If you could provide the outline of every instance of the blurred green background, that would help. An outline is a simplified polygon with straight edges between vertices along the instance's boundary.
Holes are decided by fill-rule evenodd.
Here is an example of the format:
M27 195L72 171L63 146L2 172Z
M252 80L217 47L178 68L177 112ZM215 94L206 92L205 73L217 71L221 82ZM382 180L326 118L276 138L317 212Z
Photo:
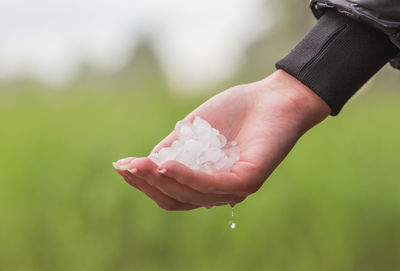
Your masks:
M236 230L229 230L230 210L228 206L184 212L168 212L161 209L144 195L124 182L111 166L111 162L127 156L144 156L172 129L175 123L212 95L230 86L260 79L273 71L273 63L293 46L308 29L313 19L305 3L294 1L276 1L282 10L294 15L276 21L275 30L249 47L245 63L230 79L199 92L197 96L177 95L166 82L148 40L139 46L131 62L121 71L108 75L85 69L75 81L63 86L51 87L27 79L0 83L0 270L214 270L400 270L400 185L398 172L400 151L400 106L399 73L386 67L363 92L350 102L338 117L330 118L304 136L291 153L259 191L235 208Z

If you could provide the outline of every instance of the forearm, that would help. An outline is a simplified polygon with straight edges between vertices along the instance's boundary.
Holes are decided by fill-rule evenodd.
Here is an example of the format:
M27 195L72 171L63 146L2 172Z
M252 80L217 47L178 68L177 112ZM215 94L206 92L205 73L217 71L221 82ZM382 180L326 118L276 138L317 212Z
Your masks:
M310 89L327 103L331 109L331 115L337 115L343 106L358 89L364 84L395 55L399 52L398 48L394 45L384 33L367 25L354 21L346 16L338 13L333 10L328 12L323 16L306 36L288 55L277 63L276 67L285 71L301 82Z

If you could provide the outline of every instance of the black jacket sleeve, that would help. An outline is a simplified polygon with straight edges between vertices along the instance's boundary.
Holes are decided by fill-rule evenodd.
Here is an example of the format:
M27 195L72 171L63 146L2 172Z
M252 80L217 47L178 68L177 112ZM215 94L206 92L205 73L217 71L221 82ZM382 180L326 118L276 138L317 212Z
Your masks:
M306 85L324 100L332 110L331 115L337 115L343 106L357 90L391 59L400 51L382 31L355 20L332 9L325 12L316 24L300 43L284 58L276 63L276 68L284 70Z
M353 19L367 24L384 32L390 39L390 40L400 48L400 0L310 0L310 6L316 18L320 18L326 11L334 9L339 12ZM391 60L392 66L400 70L400 53L396 57Z

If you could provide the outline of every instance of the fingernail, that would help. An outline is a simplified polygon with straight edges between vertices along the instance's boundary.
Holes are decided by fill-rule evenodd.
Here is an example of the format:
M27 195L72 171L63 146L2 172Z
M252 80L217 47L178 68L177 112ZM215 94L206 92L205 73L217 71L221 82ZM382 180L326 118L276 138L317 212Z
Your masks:
M119 169L123 171L127 170L129 167L129 165L119 165Z
M121 159L117 161L118 166L119 165L123 165L127 164L130 160L132 158L123 158L125 159Z
M114 168L119 170L120 169L117 163L116 162L112 162L112 164Z
M128 169L129 172L133 174L135 174L137 172L137 168L131 168L133 169Z
M158 169L157 171L162 174L164 174L168 171L165 169Z

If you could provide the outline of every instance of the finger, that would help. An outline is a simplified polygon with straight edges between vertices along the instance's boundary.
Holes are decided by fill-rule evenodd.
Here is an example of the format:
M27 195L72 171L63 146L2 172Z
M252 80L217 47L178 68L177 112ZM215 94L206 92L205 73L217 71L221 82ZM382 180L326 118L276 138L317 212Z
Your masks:
M178 139L177 138L174 131L171 132L171 133L158 144L155 146L151 153L155 153L159 151L160 149L171 146L174 141Z
M127 183L134 187L143 192L152 199L162 208L168 210L189 210L201 207L188 204L184 204L166 196L156 189L145 183L144 181L134 177L127 170L130 162L136 159L135 157L130 157L128 158L121 159L118 161L112 163L117 172L124 178Z
M247 177L252 175L250 174L238 174L242 172L250 171L254 170L253 166L249 163L241 162L236 163L243 163L234 166L240 170L234 170L233 166L230 171L223 171L211 174L198 170L193 170L178 162L170 160L166 162L159 167L161 174L173 179L180 183L200 192L205 193L228 194L234 194L242 196L246 196L257 191L256 180Z
M142 191L136 182L131 182L129 181L129 177L127 173L130 173L126 170L120 170L117 164L113 162L113 165L118 174L123 177L126 182L140 191Z
M144 180L149 184L170 197L179 201L196 205L208 206L212 206L224 204L234 204L243 200L244 198L236 195L228 194L224 194L202 193L178 182L171 178L158 171L158 166L149 159L147 158L139 158L132 161L130 165L130 171L134 170L133 174Z
M136 158L134 157L128 157L130 158L121 159L116 162L112 162L112 164L114 168L117 172L119 174L128 182L128 178L127 173L130 173L127 171L128 167L124 165L129 165L130 161L134 160ZM135 183L128 183L137 189L141 191L141 190L137 184Z
M127 182L130 184L134 183L138 185L143 192L157 204L160 208L171 211L188 210L196 209L202 206L198 206L190 204L180 202L174 199L169 197L161 192L157 189L148 184L143 180L139 178L132 174L127 174Z
M132 160L136 159L136 157L129 157L121 159L116 162L112 162L112 164L116 170L119 170L124 171L128 169L129 165Z

